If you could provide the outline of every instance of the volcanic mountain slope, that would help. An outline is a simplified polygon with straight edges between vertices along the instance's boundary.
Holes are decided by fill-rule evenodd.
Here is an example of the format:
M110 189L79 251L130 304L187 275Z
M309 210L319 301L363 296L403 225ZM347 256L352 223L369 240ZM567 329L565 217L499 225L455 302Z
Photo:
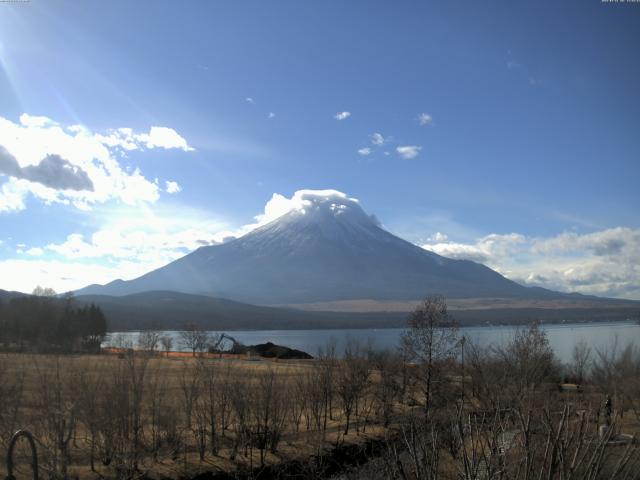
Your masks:
M395 300L410 300L422 298L427 294L442 294L449 298L491 297L512 298L563 298L562 294L538 288L528 288L509 280L486 266L470 261L449 259L423 249L393 235L382 228L374 217L367 215L357 201L335 191L301 191L297 198L297 207L273 221L241 237L224 244L203 247L165 266L130 281L118 280L103 286L92 285L75 293L82 294L125 295L154 290L174 291L225 298L257 304L286 304L358 299Z

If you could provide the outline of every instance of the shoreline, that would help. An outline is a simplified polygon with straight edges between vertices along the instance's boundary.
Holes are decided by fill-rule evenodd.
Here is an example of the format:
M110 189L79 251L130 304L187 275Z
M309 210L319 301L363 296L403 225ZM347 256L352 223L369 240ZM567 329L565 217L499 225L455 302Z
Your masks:
M364 325L360 326L334 327L332 326L322 327L313 326L306 328L302 328L297 326L277 328L240 328L232 329L222 328L218 329L214 328L203 328L204 331L213 332L263 332L286 331L310 331L345 330L396 330L405 328L406 327L397 325L387 326L378 326ZM595 320L569 321L546 321L542 320L538 321L542 327L549 326L589 326L595 324L606 324L639 325L636 320L630 318L625 319ZM533 322L524 322L502 323L490 323L482 322L458 324L459 329L471 328L525 327ZM166 328L151 328L143 329L139 328L125 329L119 329L106 332L110 335L122 333L134 333L147 331L180 332L180 329Z

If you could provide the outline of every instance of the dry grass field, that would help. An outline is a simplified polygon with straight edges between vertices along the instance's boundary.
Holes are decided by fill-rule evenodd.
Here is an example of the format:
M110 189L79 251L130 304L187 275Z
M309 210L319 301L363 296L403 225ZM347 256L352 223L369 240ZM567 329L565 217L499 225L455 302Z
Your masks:
M37 438L41 474L74 478L113 478L145 475L159 478L192 476L202 472L247 469L316 455L338 444L359 442L380 434L371 394L360 400L360 411L351 413L351 431L345 436L345 418L339 399L324 400L335 393L322 391L322 377L328 374L318 361L281 361L261 359L222 358L218 355L193 357L189 354L152 355L138 353L134 355L73 355L61 356L10 354L0 355L0 373L3 384L2 439L0 445L5 446L10 433L19 428L31 430ZM29 472L26 443L18 448L18 471L27 476ZM0 476L7 475L3 464Z
M572 365L557 365L543 331L534 326L517 334L511 343L498 349L468 347L465 363L441 350L450 334L442 328L418 331L402 352L377 352L353 342L339 355L329 347L314 360L274 360L215 354L191 355L138 352L114 352L97 355L64 355L0 354L0 447L4 450L11 435L17 429L28 429L36 437L41 478L191 478L217 471L220 478L328 478L329 474L363 464L350 474L357 478L439 479L538 478L541 471L547 479L640 479L640 355L635 346L591 356L577 351ZM31 478L25 441L21 441L16 454L19 478ZM568 377L580 379L581 387L558 387ZM7 473L2 464L0 478Z

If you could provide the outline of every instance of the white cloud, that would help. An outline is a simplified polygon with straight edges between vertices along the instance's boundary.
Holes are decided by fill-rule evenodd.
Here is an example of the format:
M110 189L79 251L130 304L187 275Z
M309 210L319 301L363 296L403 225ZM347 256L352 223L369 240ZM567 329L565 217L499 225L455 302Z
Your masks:
M525 237L519 234L513 233L504 235L496 234L491 234L476 240L476 242L469 244L450 242L447 235L437 231L436 234L429 238L423 247L434 252L447 257L457 259L465 259L483 263L489 262L493 259L499 258L503 258L513 253L514 247L517 248L525 242Z
M335 114L334 118L339 121L344 120L351 116L351 112L345 111L341 112L339 112Z
M23 113L19 118L21 124L26 127L36 127L41 128L50 125L55 125L55 122L48 118L44 116L33 116Z
M172 194L179 193L182 189L180 185L177 182L173 181L166 181L165 184L165 191L170 194Z
M109 131L107 135L95 135L96 139L110 147L119 147L125 150L135 150L143 148L153 149L153 148L176 149L180 149L184 151L193 151L194 149L188 145L187 141L182 137L172 128L164 127L152 126L148 133L135 133L131 128L120 128ZM72 126L75 131L82 132L84 127L80 126Z
M246 102L251 104L255 104L255 102L253 98L251 97L246 97L245 100Z
M26 208L25 201L26 197L28 194L28 190L24 188L20 182L11 179L0 187L0 213L3 212L24 210Z
M0 260L0 289L20 291L30 293L38 284L53 288L58 292L62 292L79 289L91 283L107 283L118 278L133 279L145 273L150 265L133 262L123 262L112 265L106 265L95 262L69 262L64 260L20 259Z
M451 258L472 260L486 264L511 279L527 284L568 292L574 291L587 294L640 299L640 230L620 227L583 234L568 232L551 237L528 237L515 233L504 235L494 234L482 237L471 243L457 243L444 238L432 238L422 247Z
M372 144L378 146L382 145L385 143L385 139L383 135L377 132L370 135L371 141Z
M440 232L436 232L434 235L430 236L427 240L429 242L437 243L446 242L448 239L448 235L445 234Z
M181 149L185 151L193 151L194 149L187 144L186 140L182 137L172 128L152 126L148 134L141 134L137 136L138 140L146 143L147 148L155 148L160 147L166 149Z
M89 235L74 232L61 242L27 248L23 244L18 245L20 253L28 256L0 261L0 289L17 290L30 293L37 284L49 286L60 292L77 289L93 283L105 283L119 278L130 279L162 266L202 246L214 244L222 240L222 233L230 227L227 223L213 219L206 213L182 207L178 210L167 207L118 207L102 219L102 226Z
M372 149L369 147L364 147L357 150L357 153L363 156L367 156L371 154L372 153Z
M82 125L63 126L46 117L35 117L23 113L18 124L0 116L0 144L3 148L0 163L0 174L10 177L0 188L0 211L20 210L25 208L27 196L33 196L47 203L71 204L80 209L89 210L93 205L115 200L131 205L141 202L155 202L160 194L157 182L148 180L138 168L126 169L120 164L118 151L142 150L154 148L192 150L184 138L171 128L154 126L146 133L135 133L131 128L118 128L102 134L94 133Z
M433 119L431 115L426 113L420 113L418 116L418 121L421 126L425 126L430 125L433 123Z
M268 119L271 119L276 117L276 114L273 112L269 112L268 115Z
M168 262L206 244L216 243L215 237L228 226L225 222L210 218L209 214L184 207L177 209L155 207L151 208L133 208L127 207L112 212L103 223L101 227L90 235L75 233L69 234L64 242L50 244L43 247L45 251L52 252L70 259L95 258L125 259L135 261L158 263L162 261Z
M422 146L412 145L405 146L398 146L396 149L397 153L404 159L411 159L416 158L422 149Z
M580 234L573 232L567 232L552 238L537 241L535 245L535 251L541 253L548 253L552 252L569 253L584 251L588 251L597 256L617 255L621 253L630 246L635 246L640 250L640 230L634 230L629 228L620 227L586 234Z

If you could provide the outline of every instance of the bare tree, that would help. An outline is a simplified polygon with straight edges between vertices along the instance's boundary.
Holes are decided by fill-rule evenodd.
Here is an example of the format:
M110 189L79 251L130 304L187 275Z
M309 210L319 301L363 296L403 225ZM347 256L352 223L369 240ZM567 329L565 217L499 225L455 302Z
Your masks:
M197 352L204 352L208 347L210 340L209 333L197 325L192 323L188 323L184 325L183 329L179 334L183 347L191 351L195 358Z
M224 439L227 429L229 428L231 413L231 387L234 377L234 368L231 363L227 363L217 380L217 386L214 390L217 414L220 424L221 435Z
M625 408L625 403L629 403L640 419L640 411L637 406L637 399L640 392L640 349L634 343L629 343L621 349L617 336L609 347L602 349L596 349L596 354L592 363L591 376L593 381L606 395L612 399L615 408L622 414Z
M129 354L126 359L127 384L129 391L129 407L132 436L130 456L130 471L134 472L138 471L139 459L141 453L142 439L144 428L143 408L145 399L146 389L146 383L145 379L149 362L148 357L141 358L134 354Z
M324 347L318 348L318 357L320 365L320 374L318 380L322 395L323 421L322 428L326 431L328 420L332 418L334 390L335 389L337 362L336 347L336 343L335 339L331 338Z
M220 386L218 367L212 363L203 364L201 374L203 385L202 385L204 393L201 404L201 410L205 420L208 425L209 433L210 450L213 455L218 454L218 438L219 410L217 403L218 399L217 391Z
M508 405L514 402L533 401L542 383L557 374L554 355L549 343L546 333L537 323L533 323L527 328L516 331L512 340L504 345L493 348L493 352L502 366L505 378L498 384L505 393L510 394L511 398L507 399Z
M345 424L344 435L348 435L352 417L352 414L358 415L358 404L368 384L370 376L370 372L368 360L365 353L360 345L357 341L350 339L346 344L342 366L339 372L338 379L337 392L342 404L342 409L345 419Z
M572 352L572 360L570 365L571 373L577 382L583 383L588 373L588 369L591 358L591 349L587 343L583 340L579 340L574 346Z
M442 296L433 296L425 299L408 318L408 330L402 335L402 345L409 359L417 363L421 371L420 377L424 396L424 413L427 418L431 406L434 381L439 381L441 372L440 366L441 362L451 357L454 353L457 337L457 327L448 314L446 302Z
M233 375L229 380L228 387L230 404L233 411L234 420L231 424L233 431L233 442L230 457L234 461L240 448L244 448L245 452L245 456L248 455L248 448L251 442L250 417L251 396L248 384L251 380L238 378L235 371Z
M379 414L382 418L384 427L388 427L391 421L391 417L393 413L394 405L401 394L401 384L402 358L394 352L387 350L383 350L374 354L373 361L373 367L377 370L379 377L373 394Z
M166 335L161 337L160 342L162 346L162 347L168 357L173 347L173 339L170 335Z
M165 422L163 415L166 413L169 401L167 393L167 383L164 369L161 364L149 369L147 385L147 400L144 405L148 425L147 430L150 434L150 447L154 461L158 460L159 451L162 444Z
M104 379L103 373L107 369L96 366L90 372L85 370L80 372L78 380L78 418L81 423L88 434L88 440L90 452L89 457L90 467L92 472L96 472L95 465L96 451L98 443L100 424L99 400Z
M385 469L385 478L408 480L435 480L445 477L440 475L439 469L441 457L438 441L438 432L431 418L419 418L413 411L403 417L395 433L386 437L386 447L383 453L383 458Z
M179 381L180 388L182 395L182 403L185 419L186 428L190 430L192 426L194 407L201 393L201 386L200 363L196 362L197 363L184 362L180 372Z
M149 353L149 354L153 355L158 348L161 340L161 336L160 332L153 330L146 330L139 333L137 342L139 349Z
M71 376L65 375L69 370L69 365L63 366L59 357L55 357L51 366L35 362L38 384L36 402L37 410L42 413L37 418L40 435L46 450L46 456L52 478L60 475L65 479L70 459L69 444L72 438L76 426L77 414L77 405L71 394L71 387L74 383Z
M265 454L268 449L272 453L276 453L286 422L288 407L288 398L285 394L287 387L285 383L273 370L269 369L266 373L259 374L255 387L252 391L250 409L252 446L256 446L260 453L260 465L263 466L265 462Z
M19 415L23 398L24 386L24 371L10 372L6 358L0 358L0 444L10 437L17 428Z
M302 375L297 375L291 382L289 386L289 394L291 398L289 411L291 420L290 424L294 426L296 439L298 437L303 416L307 410L308 400L309 392L308 394L306 377Z
M326 396L326 388L323 383L326 378L321 370L315 369L305 372L302 381L306 399L305 411L306 425L307 432L313 428L317 431L326 431L326 425L328 402Z

